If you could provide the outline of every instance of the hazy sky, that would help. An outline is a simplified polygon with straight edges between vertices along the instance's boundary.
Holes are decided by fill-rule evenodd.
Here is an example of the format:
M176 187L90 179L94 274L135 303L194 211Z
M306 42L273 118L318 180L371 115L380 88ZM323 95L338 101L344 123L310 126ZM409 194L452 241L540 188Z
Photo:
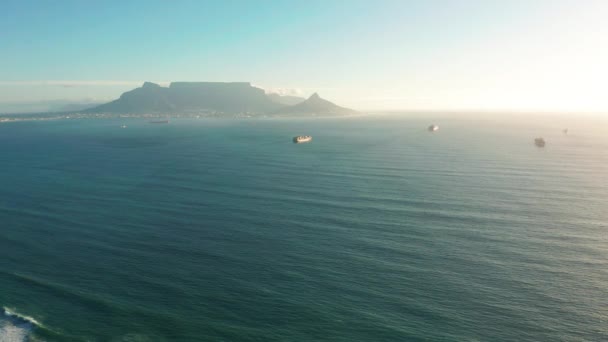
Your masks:
M396 1L316 0L298 1L95 1L91 0L57 1L1 0L0 5L0 107L22 102L42 102L50 100L99 101L112 99L145 81L249 81L260 87L308 95L316 90L322 96L343 105L361 109L432 109L608 111L608 0L504 0L454 1L444 0Z

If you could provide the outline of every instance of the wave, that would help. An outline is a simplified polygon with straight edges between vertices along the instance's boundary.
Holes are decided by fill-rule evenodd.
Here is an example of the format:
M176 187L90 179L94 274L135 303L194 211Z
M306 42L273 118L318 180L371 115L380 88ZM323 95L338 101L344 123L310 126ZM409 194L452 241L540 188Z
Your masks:
M158 316L156 312L142 311L137 310L133 311L131 307L125 306L117 305L95 295L83 293L68 286L51 282L32 276L16 273L0 271L0 274L8 275L27 286L33 286L44 289L62 300L86 307L89 310L111 317L123 316L132 314L141 316L148 320L153 319L159 321L166 322L166 318ZM49 342L78 341L89 341L90 339L85 336L75 335L69 332L58 329L56 325L50 327L33 317L22 314L11 307L3 306L0 311L0 342L16 342L26 341L30 342L39 341ZM10 329L14 326L20 326L19 338L3 338L4 333L2 328L5 321L10 323ZM143 337L139 336L133 341L146 341ZM132 338L131 334L126 338ZM173 322L177 325L177 320Z
M20 314L13 310L3 307L3 314L8 317L15 321L20 321L23 323L29 323L33 325L42 327L42 324L41 324L33 318L25 315Z
M66 341L64 340L74 341L78 339L61 334L44 326L44 325L32 317L20 313L12 308L2 307L0 318L0 342L23 342L46 341Z
M36 326L41 326L40 323L31 317L19 314L14 310L3 307L2 310L2 316L0 316L0 342L17 342L28 341L31 334Z

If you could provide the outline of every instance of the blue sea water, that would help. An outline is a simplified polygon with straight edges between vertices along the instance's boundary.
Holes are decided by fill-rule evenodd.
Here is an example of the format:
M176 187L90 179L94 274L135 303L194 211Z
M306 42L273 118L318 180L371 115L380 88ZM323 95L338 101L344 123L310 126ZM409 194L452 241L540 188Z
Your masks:
M338 119L174 120L168 125L150 125L144 120L67 120L6 123L0 125L0 305L9 311L0 320L0 341L36 340L53 341L594 341L608 340L608 119L581 116L480 114L402 114ZM315 139L309 144L291 144L292 136L309 133ZM548 145L541 149L532 144L536 136L544 136ZM431 122L441 126L436 134L425 131Z

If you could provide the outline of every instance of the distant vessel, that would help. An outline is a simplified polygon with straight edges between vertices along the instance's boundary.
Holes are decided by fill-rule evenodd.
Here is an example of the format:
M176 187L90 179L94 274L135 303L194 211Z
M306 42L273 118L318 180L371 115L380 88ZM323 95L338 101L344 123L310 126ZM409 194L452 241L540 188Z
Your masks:
M439 126L435 125L431 125L428 127L428 131L433 132L437 131L438 129L439 131Z
M121 127L122 128L127 128L127 126L123 124Z
M297 136L293 138L293 142L296 143L306 143L311 141L312 140L312 136Z
M564 128L562 132L565 134L568 134L568 129L566 128L565 130Z
M544 147L545 145L545 140L541 137L537 138L535 138L534 142L537 147Z
M149 121L149 123L154 124L168 124L169 122L169 120L152 120L154 121Z

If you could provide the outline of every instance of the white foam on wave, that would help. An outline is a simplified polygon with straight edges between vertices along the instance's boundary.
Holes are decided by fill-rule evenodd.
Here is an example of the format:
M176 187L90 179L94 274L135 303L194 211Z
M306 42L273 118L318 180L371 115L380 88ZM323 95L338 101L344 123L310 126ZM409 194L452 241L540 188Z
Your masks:
M41 325L34 319L30 317L19 314L12 310L3 307L3 314L0 318L0 342L21 342L28 341L28 337L36 325L37 326Z
M13 310L11 310L5 307L3 307L4 315L10 317L20 320L28 322L31 324L38 326L43 326L33 318L20 314Z

